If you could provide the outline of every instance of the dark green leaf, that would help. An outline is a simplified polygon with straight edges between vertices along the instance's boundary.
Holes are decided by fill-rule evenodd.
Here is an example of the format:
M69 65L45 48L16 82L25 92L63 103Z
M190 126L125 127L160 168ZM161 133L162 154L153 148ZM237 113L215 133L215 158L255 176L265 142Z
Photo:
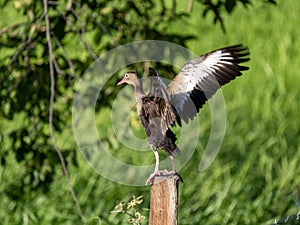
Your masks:
M231 13L234 8L236 5L236 0L226 0L225 4L225 8L228 13Z

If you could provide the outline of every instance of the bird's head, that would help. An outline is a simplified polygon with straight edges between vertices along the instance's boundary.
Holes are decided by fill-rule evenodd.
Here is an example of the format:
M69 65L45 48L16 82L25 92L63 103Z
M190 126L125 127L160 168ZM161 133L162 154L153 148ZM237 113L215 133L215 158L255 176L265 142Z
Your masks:
M136 72L134 71L129 71L125 73L122 80L117 83L117 85L120 85L125 83L134 85L136 81L137 82L138 81L138 77Z

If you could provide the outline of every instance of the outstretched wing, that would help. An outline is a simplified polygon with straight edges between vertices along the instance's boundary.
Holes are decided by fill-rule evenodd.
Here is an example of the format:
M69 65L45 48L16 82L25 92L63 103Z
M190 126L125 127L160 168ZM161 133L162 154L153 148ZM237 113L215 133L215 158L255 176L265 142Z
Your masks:
M166 86L159 76L156 70L152 68L149 68L149 74L151 78L152 83L150 91L147 97L148 99L145 105L151 112L148 113L150 114L152 118L156 117L160 119L160 124L161 130L164 134L168 129L173 123L176 118L176 115L174 109L170 103L170 101L169 103L170 97ZM150 105L151 103L152 107L147 107L146 105ZM154 103L155 107L153 105Z
M174 79L172 80L167 88L171 98L170 102L175 108L181 119L182 119L187 123L189 119L194 118L198 112L209 98L211 98L221 86L229 82L239 76L243 74L240 72L250 69L246 66L242 66L239 64L250 60L248 49L240 45L236 45L229 47L219 49L196 58L186 63Z

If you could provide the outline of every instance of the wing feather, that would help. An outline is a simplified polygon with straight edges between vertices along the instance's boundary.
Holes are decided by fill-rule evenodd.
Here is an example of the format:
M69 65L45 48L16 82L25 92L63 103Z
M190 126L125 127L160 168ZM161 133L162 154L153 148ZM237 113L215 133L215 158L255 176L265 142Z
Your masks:
M150 91L148 95L152 102L156 105L157 109L155 117L160 118L160 126L163 133L165 133L168 129L174 122L175 118L176 120L176 115L173 106L169 103L170 97L165 84L161 79L158 74L156 70L152 68L149 68L149 70L151 78L152 83Z
M229 82L238 76L242 75L242 71L248 70L250 68L239 64L250 60L248 49L241 45L236 45L216 50L198 57L186 63L174 79L170 83L167 88L170 95L170 102L174 107L178 115L187 123L189 119L194 118L198 112L209 98L211 98L221 86Z

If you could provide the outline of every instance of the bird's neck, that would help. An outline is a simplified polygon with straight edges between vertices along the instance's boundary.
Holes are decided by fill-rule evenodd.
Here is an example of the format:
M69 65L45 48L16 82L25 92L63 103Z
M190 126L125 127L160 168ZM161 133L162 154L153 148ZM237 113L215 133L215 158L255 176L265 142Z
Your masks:
M141 98L145 96L145 93L144 93L142 84L140 79L135 83L134 88L134 94L137 102L141 100Z

